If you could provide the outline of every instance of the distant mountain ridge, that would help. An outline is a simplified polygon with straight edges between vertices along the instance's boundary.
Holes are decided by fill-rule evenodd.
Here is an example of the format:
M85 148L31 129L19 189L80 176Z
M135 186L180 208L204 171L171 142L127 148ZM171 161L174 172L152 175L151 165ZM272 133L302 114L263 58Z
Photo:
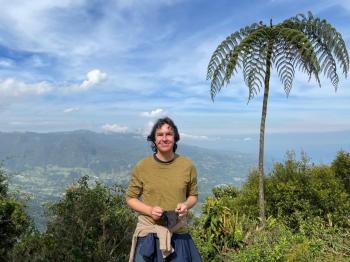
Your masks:
M106 171L110 170L114 167L123 167L127 168L130 163L134 163L137 159L145 155L146 147L141 141L141 137L138 137L132 134L110 134L96 133L84 130L65 132L43 133L26 132L24 133L4 133L0 132L0 159L4 160L7 167L17 171L21 171L34 166L56 165L64 167L84 167L92 169L95 172Z
M65 132L41 133L28 132L22 133L18 132L8 133L0 132L0 160L4 161L6 167L14 171L20 172L32 167L52 165L70 168L79 167L91 169L94 173L103 172L110 172L113 170L130 170L133 165L139 160L147 155L152 154L149 144L144 137L137 134L100 133L84 130L77 131ZM199 167L206 171L231 173L227 168L235 168L231 165L238 160L237 164L237 168L241 169L245 165L253 164L254 157L248 154L237 153L224 153L214 150L180 144L178 148L178 152L187 156L193 160ZM247 175L245 174L238 174L239 177Z
M44 202L56 199L60 196L66 187L83 175L88 175L105 182L109 185L116 183L127 185L132 168L139 160L152 153L150 146L144 137L137 134L96 133L84 130L67 132L41 133L28 132L22 133L17 132L9 133L0 132L0 158L11 174L11 184L22 192L32 195L35 203L30 206L38 212L31 211L34 216L38 213L39 206ZM245 180L250 170L257 162L253 155L235 152L229 153L187 145L180 143L177 152L184 155L193 160L197 168L200 192L200 199L204 199L209 194L214 186L221 184L233 184L238 185Z

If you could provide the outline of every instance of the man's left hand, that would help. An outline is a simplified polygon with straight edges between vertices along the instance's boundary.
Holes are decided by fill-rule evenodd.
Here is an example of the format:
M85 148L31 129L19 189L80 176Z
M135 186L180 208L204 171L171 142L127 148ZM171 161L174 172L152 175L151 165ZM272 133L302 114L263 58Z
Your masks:
M185 203L180 203L177 205L177 209L176 207L175 211L179 216L180 217L187 215L188 211L187 206Z

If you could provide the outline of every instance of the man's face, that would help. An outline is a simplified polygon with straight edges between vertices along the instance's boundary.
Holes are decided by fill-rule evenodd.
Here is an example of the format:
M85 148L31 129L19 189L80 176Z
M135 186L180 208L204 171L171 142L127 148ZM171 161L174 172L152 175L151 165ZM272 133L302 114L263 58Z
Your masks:
M157 149L160 153L168 153L173 151L173 147L175 142L174 135L174 130L167 124L163 124L160 128L156 129L155 137L155 141Z

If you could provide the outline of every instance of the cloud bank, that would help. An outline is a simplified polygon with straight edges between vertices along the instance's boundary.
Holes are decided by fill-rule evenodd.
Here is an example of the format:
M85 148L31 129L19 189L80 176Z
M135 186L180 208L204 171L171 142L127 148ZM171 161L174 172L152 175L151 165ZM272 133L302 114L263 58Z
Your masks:
M67 95L68 94L76 92L86 92L95 86L99 85L107 79L107 74L97 69L95 69L87 73L86 78L80 85L71 84L66 86L62 88L59 84L54 85L50 83L44 81L37 83L28 83L12 78L8 78L4 80L0 81L0 96L11 97L39 96L42 96L48 94L58 94L62 93Z
M126 133L128 132L128 128L127 126L123 126L116 124L106 124L101 127L103 131L107 132L108 133Z
M151 118L159 118L164 116L168 113L167 112L160 108L153 110L149 112L142 112L140 115L144 117Z

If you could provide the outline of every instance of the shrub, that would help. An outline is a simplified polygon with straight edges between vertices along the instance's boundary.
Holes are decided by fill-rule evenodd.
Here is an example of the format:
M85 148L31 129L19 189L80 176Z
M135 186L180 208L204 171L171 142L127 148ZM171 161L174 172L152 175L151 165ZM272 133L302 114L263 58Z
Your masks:
M7 261L9 256L10 251L13 247L19 240L22 235L29 230L32 223L29 217L25 211L25 204L16 198L16 196L9 193L8 190L7 175L4 169L0 165L0 261Z
M337 154L336 159L333 161L331 166L335 173L335 174L342 182L343 183L347 193L350 195L350 152L340 151Z
M337 159L331 166L322 165L316 166L312 164L304 153L300 160L296 160L293 152L288 152L284 163L275 163L269 175L265 177L265 188L266 206L268 217L265 228L258 228L258 176L255 170L251 172L245 184L239 189L230 186L213 189L213 196L209 196L204 202L202 215L196 219L191 232L205 261L350 261L350 198L339 175L340 169L344 175L347 171L346 159L348 155L344 153L338 154Z
M13 255L14 260L33 261L127 261L131 243L130 241L134 230L136 219L132 211L126 207L124 193L124 189L118 186L109 188L97 182L93 187L89 185L89 177L82 177L78 182L67 189L65 195L58 203L52 204L49 209L50 219L45 233L41 234L33 234L27 235L19 245L15 249Z

